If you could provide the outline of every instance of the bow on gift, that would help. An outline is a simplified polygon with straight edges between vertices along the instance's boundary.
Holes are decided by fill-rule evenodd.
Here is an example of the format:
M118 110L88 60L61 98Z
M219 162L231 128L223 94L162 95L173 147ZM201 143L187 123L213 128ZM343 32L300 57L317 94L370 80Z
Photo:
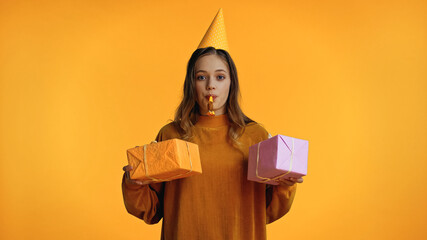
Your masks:
M256 177L262 179L261 183L262 182L266 182L276 180L283 177L291 172L292 168L293 159L294 153L294 138L291 138L292 140L291 154L289 170L285 173L279 175L272 178L270 178L259 176L258 171L259 155L259 151L261 142L259 142L257 148L257 152ZM279 136L280 138L285 144L288 148L289 150L289 146L286 143L281 136Z

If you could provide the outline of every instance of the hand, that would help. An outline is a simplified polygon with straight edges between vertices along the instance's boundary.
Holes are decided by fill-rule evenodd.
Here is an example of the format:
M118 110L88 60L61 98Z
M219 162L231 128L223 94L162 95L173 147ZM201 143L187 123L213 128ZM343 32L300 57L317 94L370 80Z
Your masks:
M274 181L278 182L281 185L288 186L292 186L296 183L301 183L303 182L303 178L302 177L298 179L294 178L290 177L292 178L286 179L278 179Z
M152 183L153 182L149 180L145 181L142 181L130 179L130 176L129 171L133 169L134 168L130 165L126 165L128 166L124 166L123 169L125 172L126 181L127 181L132 184L140 185L143 186L141 185L146 185L150 183Z

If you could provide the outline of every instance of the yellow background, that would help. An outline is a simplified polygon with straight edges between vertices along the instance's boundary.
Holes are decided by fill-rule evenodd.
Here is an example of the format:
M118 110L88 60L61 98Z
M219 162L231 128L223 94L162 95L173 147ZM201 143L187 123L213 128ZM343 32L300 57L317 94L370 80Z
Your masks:
M0 5L0 144L0 239L159 239L161 224L149 225L126 213L121 193L122 167L127 164L126 149L147 143L154 139L159 129L171 119L180 99L187 61L199 43L219 8L223 8L230 50L238 70L242 93L242 108L248 116L261 123L274 135L281 134L309 140L308 175L298 189L294 203L289 213L279 220L267 226L268 239L426 239L427 205L427 70L427 3L423 1L262 1L137 1L2 1Z

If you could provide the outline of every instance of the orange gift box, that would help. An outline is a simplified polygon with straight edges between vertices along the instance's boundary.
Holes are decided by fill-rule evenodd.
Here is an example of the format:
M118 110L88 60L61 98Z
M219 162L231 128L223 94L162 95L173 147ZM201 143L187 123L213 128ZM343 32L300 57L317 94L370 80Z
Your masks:
M127 150L127 156L129 164L134 168L129 172L131 179L144 181L149 180L158 182L162 182L191 176L202 173L199 151L197 144L178 139L172 139L159 142L154 141L150 144L133 148Z

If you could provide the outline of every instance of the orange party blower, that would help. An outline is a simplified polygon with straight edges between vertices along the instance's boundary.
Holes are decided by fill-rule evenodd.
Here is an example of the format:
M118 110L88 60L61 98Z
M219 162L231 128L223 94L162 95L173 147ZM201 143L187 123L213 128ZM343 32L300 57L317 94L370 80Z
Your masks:
M213 110L213 98L214 97L210 96L208 106L208 111L209 109L208 114L210 116L215 116L215 112Z
M171 139L157 143L155 141L150 144L133 148L127 150L127 156L129 163L133 169L129 172L131 179L143 181L149 180L157 182L162 182L191 176L202 173L199 151L197 144L178 139Z

